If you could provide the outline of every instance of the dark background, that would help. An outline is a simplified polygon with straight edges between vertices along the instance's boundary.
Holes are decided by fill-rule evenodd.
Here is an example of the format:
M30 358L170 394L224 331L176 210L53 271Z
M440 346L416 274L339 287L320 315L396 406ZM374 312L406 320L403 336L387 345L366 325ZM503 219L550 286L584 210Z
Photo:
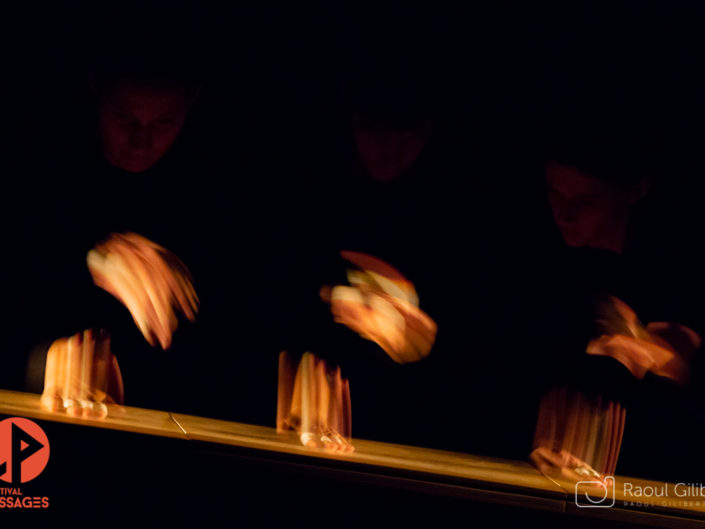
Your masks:
M294 6L116 2L94 5L69 3L8 8L3 20L8 29L2 68L5 88L3 190L6 297L2 387L27 390L26 368L31 349L90 326L109 326L126 381L128 403L273 425L277 352L286 347L298 353L310 349L342 365L351 380L358 436L520 457L530 448L537 399L558 368L541 339L571 332L552 321L541 292L557 277L543 261L555 237L540 187L544 148L554 138L606 137L628 151L654 178L653 190L640 212L643 240L651 258L635 275L647 281L677 277L672 288L687 294L683 310L696 328L699 316L703 91L701 76L703 7L695 2L495 3L464 8L398 3ZM94 163L89 68L112 54L138 56L143 53L182 63L205 82L182 136L158 167L144 175L118 175ZM100 235L131 228L169 247L188 264L204 297L197 326L182 324L170 353L148 349L119 305L92 286L82 260ZM316 292L319 285L342 279L343 263L334 264L336 252L352 243L395 264L415 282L424 308L439 322L439 340L429 362L403 367L393 365L376 347L331 324ZM394 77L397 70L430 84L442 119L440 131L407 186L396 192L365 187L355 171L341 86L349 77ZM640 449L630 470L639 472L638 460L656 453L633 434ZM686 413L681 423L691 443L699 423ZM670 265L657 277L650 275L652 259ZM667 466L673 445L653 455Z

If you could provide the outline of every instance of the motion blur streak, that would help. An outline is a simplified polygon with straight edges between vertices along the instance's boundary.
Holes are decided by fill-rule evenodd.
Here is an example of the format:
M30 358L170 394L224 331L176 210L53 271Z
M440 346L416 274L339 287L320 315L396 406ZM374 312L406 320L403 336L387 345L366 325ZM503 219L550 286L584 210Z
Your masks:
M690 359L694 351L699 348L701 341L697 333L684 325L668 322L652 322L645 326L639 320L635 312L625 303L616 297L610 296L599 305L598 323L603 334L589 343L587 349L588 354L612 357L626 367L635 378L643 379L647 372L668 378L684 386L690 378Z
M541 402L534 441L534 450L529 459L546 475L555 475L575 481L592 480L604 481L606 476L614 474L623 436L626 412L620 404L598 396L588 396L577 390L565 388L550 390Z
M171 344L172 336L178 325L176 310L191 321L195 321L199 301L194 288L190 272L177 256L161 246L139 235L132 233L112 234L87 254L88 267L96 285L110 293L122 302L128 309L146 340L153 346L158 342L162 349L168 349Z
M299 436L303 445L308 448L319 448L329 451L349 452L354 450L351 440L351 409L350 390L348 381L342 377L340 367L330 368L324 361L309 353L303 355L295 372L293 360L287 352L281 352L279 359L278 403L276 431L282 433L290 429L295 430Z
M124 391L121 373L115 356L110 351L110 336L104 331L95 332L90 329L67 338L61 338L53 342L47 354L44 389L41 399L41 404L50 411L66 411L68 415L90 418L104 418L109 413L105 403L123 404L124 400Z
M434 344L437 332L437 324L419 308L419 299L413 284L392 266L381 260L362 253L343 251L340 255L359 269L349 270L347 275L350 286L337 285L330 290L323 289L321 293L323 298L331 303L331 310L336 322L344 324L364 338L375 342L398 364L418 361L428 356Z

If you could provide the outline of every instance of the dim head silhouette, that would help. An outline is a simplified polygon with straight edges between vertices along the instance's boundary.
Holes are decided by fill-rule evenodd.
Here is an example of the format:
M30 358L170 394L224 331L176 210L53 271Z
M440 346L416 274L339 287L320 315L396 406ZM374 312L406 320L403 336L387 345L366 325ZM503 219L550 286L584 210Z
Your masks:
M544 174L549 203L556 224L566 244L575 247L588 247L613 251L620 254L624 248L627 228L634 205L647 195L651 182L645 174L624 160L619 153L613 156L595 147L595 151L589 148L582 152L575 150L555 150L547 159Z

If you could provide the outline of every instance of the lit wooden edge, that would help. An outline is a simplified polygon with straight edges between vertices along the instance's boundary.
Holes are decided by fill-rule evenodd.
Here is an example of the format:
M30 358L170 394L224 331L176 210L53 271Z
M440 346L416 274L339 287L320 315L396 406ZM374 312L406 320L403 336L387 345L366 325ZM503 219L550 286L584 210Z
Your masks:
M295 455L310 458L328 459L392 469L411 471L428 475L482 482L536 495L564 500L565 492L547 479L528 463L481 457L429 449L354 439L355 452L340 454L304 448L295 433L277 434L275 428L219 420L168 412L129 407L110 406L108 417L99 420L75 418L62 413L49 412L40 406L39 395L5 390L0 390L0 413L10 416L24 416L41 420L209 442Z
M172 417L186 433L189 439L286 453L301 456L335 460L396 470L402 470L498 485L547 497L565 499L565 491L546 478L527 462L504 460L423 448L356 439L352 441L356 451L349 453L341 453L307 449L302 446L295 434L277 434L273 428L236 423L174 413Z
M40 395L6 390L0 390L0 413L9 416L19 416L42 420L79 425L175 438L187 439L186 435L172 419L168 412L123 406L108 405L108 416L103 419L92 419L70 416L63 412L52 412L43 408L40 403Z
M354 440L355 452L342 454L310 450L302 447L295 434L281 435L272 428L133 407L110 406L109 416L101 420L77 418L44 410L39 403L39 395L0 389L0 413L9 416L23 416L42 420L161 436L210 442L317 458L331 459L375 466L505 485L540 493L547 498L527 497L520 494L439 484L446 492L457 491L452 495L495 501L501 496L502 503L514 496L516 505L526 505L528 499L534 508L542 506L551 510L559 504L568 506L560 509L576 515L633 521L635 516L645 516L644 524L658 525L660 520L670 527L703 527L703 522L670 515L675 513L689 515L705 513L705 507L679 508L672 506L655 506L656 512L642 508L621 508L625 501L638 502L639 498L617 493L615 508L580 508L571 500L575 489L570 482L548 480L528 463L363 440ZM661 486L665 483L617 476L616 491L622 490L620 485L627 481L639 486ZM553 506L549 497L560 498L559 503Z

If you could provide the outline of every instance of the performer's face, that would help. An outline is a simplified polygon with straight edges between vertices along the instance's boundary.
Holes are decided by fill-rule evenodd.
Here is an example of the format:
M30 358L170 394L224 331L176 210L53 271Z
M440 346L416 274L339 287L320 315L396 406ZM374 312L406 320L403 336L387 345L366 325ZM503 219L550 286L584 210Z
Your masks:
M566 244L576 247L587 246L602 238L628 215L631 203L629 190L615 183L601 180L575 168L550 160L545 169L545 174L548 196L554 219Z
M191 101L186 88L166 83L152 84L124 79L116 82L112 87L101 94L99 105L99 134L102 153L108 163L131 172L140 172L149 168L162 158L174 142L184 125Z
M432 119L415 127L406 129L390 128L369 123L356 112L353 116L353 128L355 143L360 163L372 178L379 181L391 181L397 179L413 165L427 145L432 132Z

